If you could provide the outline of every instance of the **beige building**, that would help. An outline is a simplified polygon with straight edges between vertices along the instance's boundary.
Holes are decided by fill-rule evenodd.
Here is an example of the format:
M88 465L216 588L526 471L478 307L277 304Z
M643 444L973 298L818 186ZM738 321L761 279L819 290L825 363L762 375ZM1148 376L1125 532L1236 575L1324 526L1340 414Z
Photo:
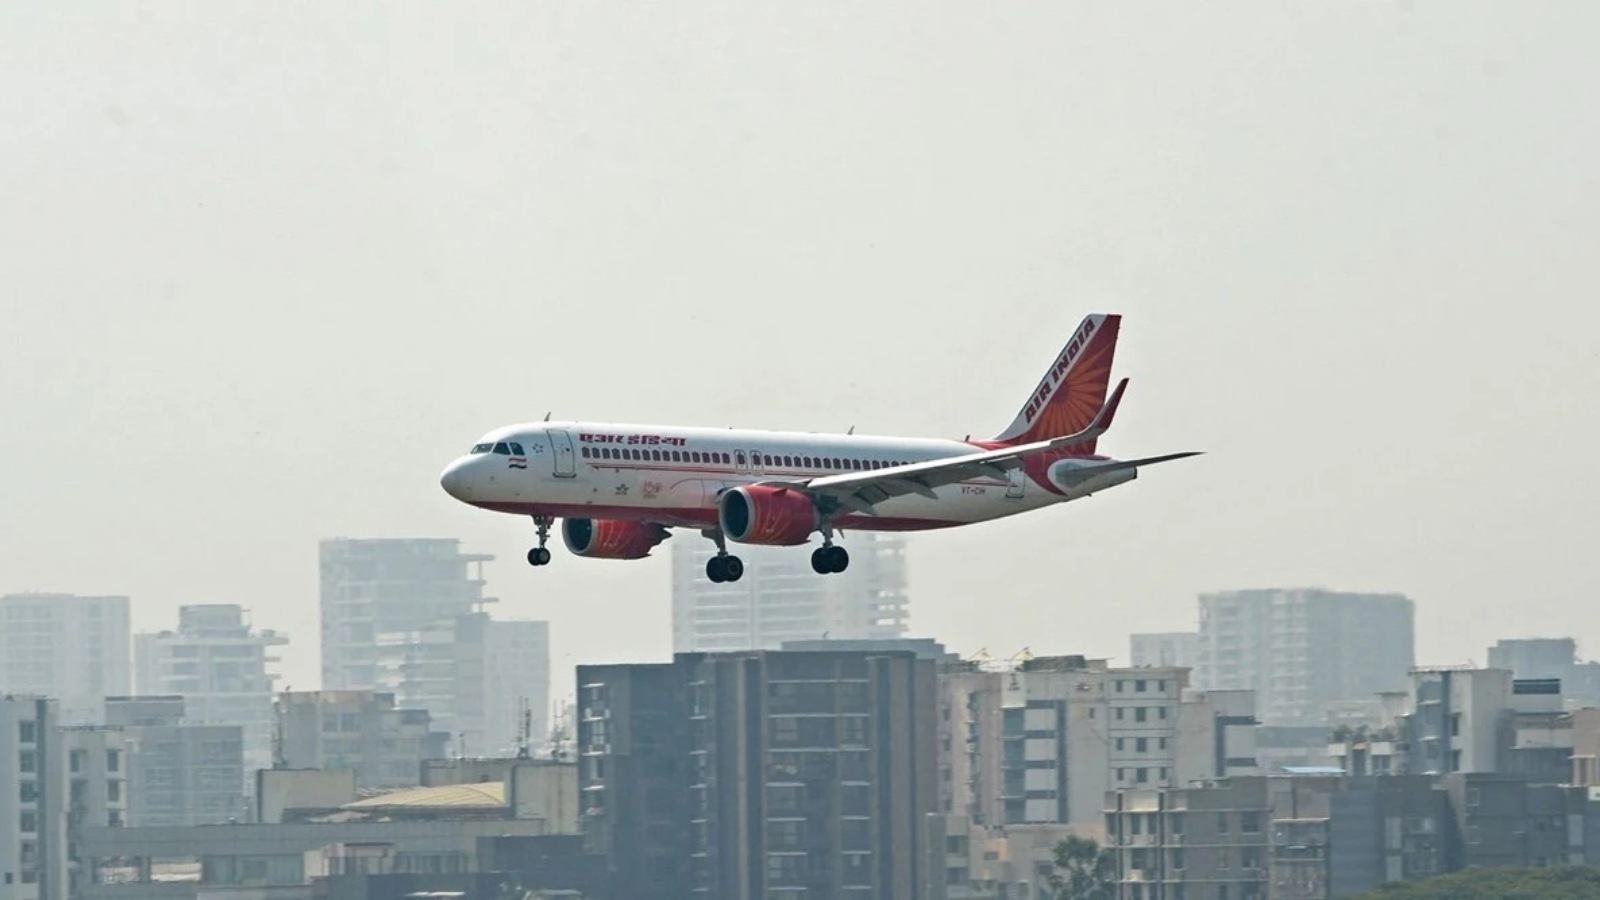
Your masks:
M942 812L966 815L978 826L1099 823L1107 790L1180 786L1195 780L1255 772L1255 723L1250 692L1198 692L1188 689L1189 670L1177 667L1111 668L1105 660L1063 656L1034 658L1002 671L971 661L944 665L940 677L940 795Z

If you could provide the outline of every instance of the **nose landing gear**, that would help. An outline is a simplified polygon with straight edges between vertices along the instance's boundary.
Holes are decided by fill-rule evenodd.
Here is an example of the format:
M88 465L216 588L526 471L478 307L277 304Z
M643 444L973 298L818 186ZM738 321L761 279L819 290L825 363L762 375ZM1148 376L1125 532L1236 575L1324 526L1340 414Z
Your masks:
M529 564L536 567L548 564L551 560L551 553L546 547L550 528L553 522L553 517L549 516L536 515L532 517L536 526L538 537L538 545L527 552L527 559Z

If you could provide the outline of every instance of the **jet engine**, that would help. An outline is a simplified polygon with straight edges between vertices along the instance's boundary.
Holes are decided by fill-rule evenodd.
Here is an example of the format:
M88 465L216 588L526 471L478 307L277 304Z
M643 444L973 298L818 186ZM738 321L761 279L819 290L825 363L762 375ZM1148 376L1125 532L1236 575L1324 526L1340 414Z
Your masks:
M669 530L661 525L627 520L596 520L584 518L566 518L562 524L562 537L567 548L574 556L601 559L639 559L648 556L654 547L671 536Z
M727 538L738 543L790 546L804 544L821 523L813 501L804 493L781 487L754 485L731 489L721 495L718 506L719 527Z

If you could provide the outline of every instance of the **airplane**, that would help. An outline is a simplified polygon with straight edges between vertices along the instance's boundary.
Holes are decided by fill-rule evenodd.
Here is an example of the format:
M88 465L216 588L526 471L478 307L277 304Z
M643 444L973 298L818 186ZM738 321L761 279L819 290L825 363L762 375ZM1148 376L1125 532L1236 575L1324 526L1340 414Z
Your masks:
M1121 316L1092 313L1080 323L1009 426L991 440L944 440L845 434L554 421L512 425L489 431L443 471L440 486L452 497L476 508L533 518L539 543L526 556L533 567L549 564L548 533L558 517L565 546L576 557L618 560L644 559L676 529L695 529L718 549L705 566L712 583L738 582L745 568L727 543L801 547L821 535L810 561L818 575L845 572L850 556L834 539L845 531L922 531L990 521L1075 500L1134 480L1142 467L1198 455L1190 451L1124 461L1097 454L1097 440L1109 429L1128 383L1126 377L1107 395Z

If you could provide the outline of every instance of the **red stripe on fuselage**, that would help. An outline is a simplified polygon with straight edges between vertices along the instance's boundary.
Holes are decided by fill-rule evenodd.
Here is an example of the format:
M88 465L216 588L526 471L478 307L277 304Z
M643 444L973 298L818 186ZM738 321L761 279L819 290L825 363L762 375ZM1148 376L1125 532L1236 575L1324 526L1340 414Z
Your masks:
M543 515L564 518L583 518L656 522L675 526L707 528L718 526L716 508L684 507L649 508L632 506L509 502L478 502L471 505L491 511L520 515ZM834 519L834 526L844 530L887 531L910 531L933 530L968 524L964 522L908 517L887 517L853 514Z

